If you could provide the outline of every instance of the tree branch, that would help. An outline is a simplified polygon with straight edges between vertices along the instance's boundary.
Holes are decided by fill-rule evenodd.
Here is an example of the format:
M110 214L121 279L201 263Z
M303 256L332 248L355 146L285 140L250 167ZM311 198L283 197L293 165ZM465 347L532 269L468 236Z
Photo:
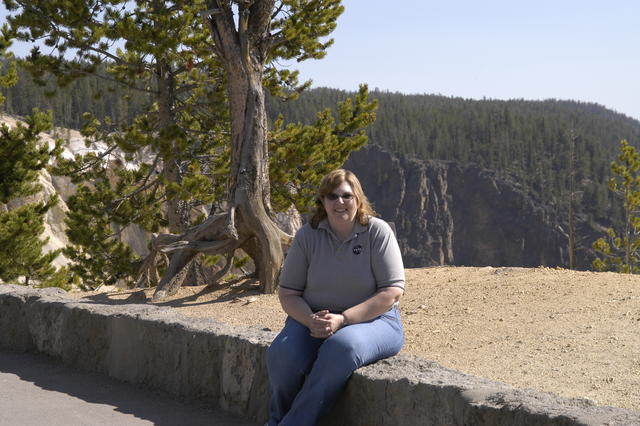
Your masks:
M68 173L69 175L80 174L93 167L100 162L107 156L117 148L117 144L115 144L99 155L98 155L95 160L88 163Z
M210 254L216 254L222 251L225 251L226 247L231 243L235 243L235 240L207 241L184 241L182 240L160 248L160 251L164 253L169 253L178 250L182 250L186 249L195 251L199 253Z

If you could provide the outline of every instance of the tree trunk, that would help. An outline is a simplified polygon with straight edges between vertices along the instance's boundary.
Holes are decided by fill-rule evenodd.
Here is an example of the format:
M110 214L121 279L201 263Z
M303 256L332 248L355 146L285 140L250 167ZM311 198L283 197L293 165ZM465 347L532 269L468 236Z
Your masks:
M163 58L156 64L156 77L158 80L158 126L161 138L164 133L170 133L172 128L175 127L175 118L173 110L175 96L174 92L175 86L170 67ZM178 197L166 200L168 228L171 233L183 233L185 229L181 219ZM162 172L164 178L169 182L179 183L180 178L179 174L178 165L175 159L170 157L165 159ZM175 143L170 151L175 153Z
M570 137L569 169L570 173L569 192L569 220L568 251L569 269L572 270L576 268L576 236L575 229L574 206L574 198L576 195L575 187L576 165L576 142L577 138L572 130Z
M184 231L184 227L182 221L180 211L179 201L177 197L171 199L167 199L166 203L168 228L171 233L180 233ZM169 182L179 182L179 177L178 168L174 161L166 161L163 167L162 175Z
M257 267L258 276L264 292L272 293L276 290L278 273L283 260L283 252L281 242L283 232L279 229L271 216L268 156L267 124L264 92L262 84L264 67L266 62L269 29L275 2L271 0L255 0L245 7L241 4L236 27L230 6L211 0L207 3L212 9L211 17L205 21L209 27L228 78L228 95L230 107L232 154L229 182L230 224L236 223L236 228L243 239L256 238L259 248L252 256Z
M231 114L234 154L232 160L230 187L230 198L235 208L238 231L244 240L253 237L257 239L259 250L248 254L253 258L263 291L269 293L275 292L277 285L277 276L283 260L280 231L270 214L269 191L267 131L266 124L266 114L261 69L253 69L230 78L234 80L229 86L229 99L244 99L244 104L238 102L232 106ZM238 96L238 91L247 93L242 97Z
M217 0L207 0L209 10L204 13L205 22L211 32L217 54L226 71L231 124L231 163L228 184L228 201L229 209L226 215L226 224L222 224L221 217L210 217L205 222L180 236L161 236L154 240L154 249L150 255L156 256L158 251L175 251L167 271L159 283L154 298L154 302L176 292L180 284L179 273L197 253L229 253L254 238L258 245L248 252L254 261L263 292L272 293L276 291L278 274L284 258L282 246L290 243L292 237L279 229L271 215L266 108L262 83L264 67L268 57L269 33L271 18L274 8L275 0L257 0L238 3L239 14L235 21L230 3ZM140 275L153 276L148 270Z

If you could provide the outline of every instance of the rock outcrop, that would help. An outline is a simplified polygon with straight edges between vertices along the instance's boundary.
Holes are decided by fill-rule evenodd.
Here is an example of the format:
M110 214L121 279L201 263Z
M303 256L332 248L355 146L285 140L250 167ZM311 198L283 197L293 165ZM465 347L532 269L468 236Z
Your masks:
M361 150L352 154L344 165L359 176L370 200L384 219L395 224L406 267L442 265L491 266L555 266L566 267L568 263L568 237L564 218L558 216L553 209L536 201L514 184L496 176L495 172L472 165L464 166L456 162L435 160L421 161L393 154L372 143ZM579 236L585 241L595 241L600 230L580 219L577 227ZM587 268L593 256L590 250L582 248L578 253L578 267Z
M394 155L374 145L369 145L361 150L351 154L344 167L353 171L360 179L368 197L382 218L395 224L397 236L402 248L405 266L411 267L453 264L454 260L453 244L454 220L450 206L451 198L448 192L447 164L440 162L427 163Z
M23 197L12 200L5 206L10 210L28 203L45 201L55 194L59 195L59 202L47 212L45 219L45 230L41 238L49 238L44 247L46 252L65 247L69 243L66 233L66 227L64 220L69 210L66 203L71 195L75 194L76 187L68 177L50 175L48 171L42 169L39 173L39 183L42 188L37 194L27 197ZM57 128L48 133L42 133L40 137L41 141L53 147L55 138L60 138L65 141L63 153L64 158L72 158L77 154L85 154L89 152L100 152L106 147L98 143L86 147L84 138L78 131L69 129ZM150 236L140 227L136 225L132 225L119 234L121 239L133 248L135 252L143 257L148 253L147 243ZM0 115L0 123L11 127L16 125L18 119L4 115ZM53 262L57 267L68 264L69 260L61 253Z

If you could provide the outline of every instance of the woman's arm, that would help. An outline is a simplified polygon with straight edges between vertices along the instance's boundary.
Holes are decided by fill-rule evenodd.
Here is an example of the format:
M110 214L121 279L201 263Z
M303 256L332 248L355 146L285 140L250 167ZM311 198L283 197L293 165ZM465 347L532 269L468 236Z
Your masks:
M395 302L399 301L403 293L403 289L396 287L388 287L378 290L375 294L365 301L346 310L341 314L333 314L328 311L321 311L314 313L302 296L303 292L280 287L279 292L279 300L284 311L297 321L308 328L312 337L324 338L328 337L346 324L353 324L368 321L377 317L388 311Z
M333 315L325 310L314 313L307 303L302 297L303 292L286 288L280 287L278 295L282 307L285 312L295 320L308 328L312 337L323 338L329 337L333 332L339 328L339 322L334 320L333 323L327 316Z
M367 300L346 310L341 314L333 314L328 311L321 311L316 313L317 319L311 318L312 327L317 324L316 332L312 328L312 336L326 338L344 326L368 321L377 317L383 314L389 310L395 302L398 302L404 291L402 288L394 287L387 287L379 290Z
M365 301L346 310L341 314L346 324L353 324L368 321L377 317L388 311L395 302L399 301L404 292L403 288L395 287L386 287L378 290L375 294Z
M302 297L303 292L286 288L280 287L278 295L281 306L286 313L300 323L308 327L310 324L310 318L313 313L307 302Z

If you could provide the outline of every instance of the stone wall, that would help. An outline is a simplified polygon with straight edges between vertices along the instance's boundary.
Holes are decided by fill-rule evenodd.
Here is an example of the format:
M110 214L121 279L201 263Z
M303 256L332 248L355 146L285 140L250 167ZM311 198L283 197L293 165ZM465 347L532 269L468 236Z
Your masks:
M0 348L48 354L75 368L103 373L120 380L169 392L181 398L202 400L257 422L265 422L268 410L268 381L265 365L265 352L275 333L255 328L237 327L210 320L189 318L179 315L171 308L148 305L109 305L66 299L63 291L58 289L34 290L14 285L0 285ZM324 425L563 425L640 424L640 413L617 408L597 406L588 400L562 398L550 393L512 388L508 385L446 369L434 362L407 356L397 356L357 370Z

